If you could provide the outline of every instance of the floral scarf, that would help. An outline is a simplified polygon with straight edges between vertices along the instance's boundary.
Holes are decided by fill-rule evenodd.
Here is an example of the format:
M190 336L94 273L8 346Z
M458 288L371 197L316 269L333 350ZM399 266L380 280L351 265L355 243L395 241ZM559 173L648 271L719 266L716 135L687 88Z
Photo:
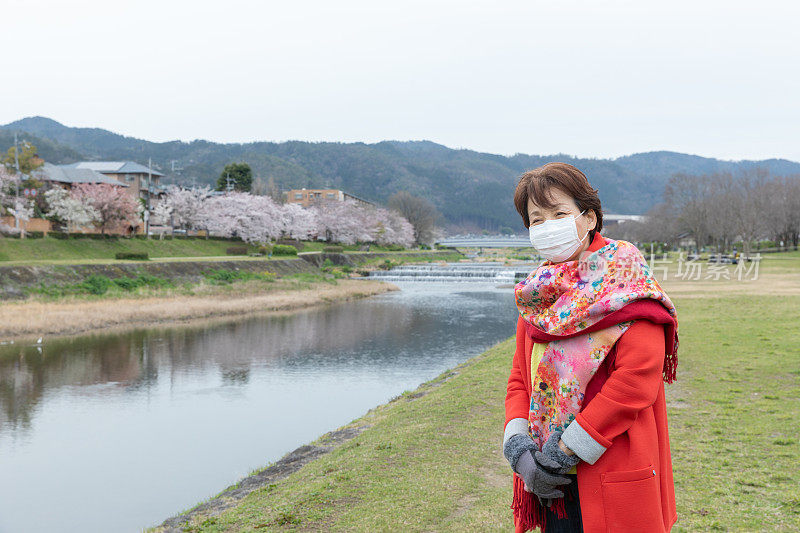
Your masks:
M581 409L587 385L620 336L639 318L658 316L657 321L666 324L673 338L667 338L667 350L665 354L664 378L669 384L674 379L677 362L677 316L675 307L652 274L641 252L631 242L601 238L605 244L594 252L583 252L581 259L559 263L545 262L514 287L516 303L528 333L537 342L548 342L532 381L532 392L529 415L529 434L540 449L554 431L566 429ZM524 491L522 481L515 475L514 502L512 506L516 514L522 516L526 530L538 525L544 529L545 513L532 494ZM558 516L565 516L562 497L553 502ZM645 300L656 306L641 305Z

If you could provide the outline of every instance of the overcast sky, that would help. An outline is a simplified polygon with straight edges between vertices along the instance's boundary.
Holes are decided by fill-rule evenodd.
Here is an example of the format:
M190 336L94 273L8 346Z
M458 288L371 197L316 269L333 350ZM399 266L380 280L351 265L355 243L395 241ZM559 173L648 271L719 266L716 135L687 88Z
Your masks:
M669 1L437 1L218 1L3 0L0 5L3 82L0 86L0 125L32 115L47 116L69 126L97 127L153 141L206 139L219 142L304 140L363 141L427 139L450 146L497 153L568 154L589 157L611 157L652 150L671 150L727 159L800 158L800 51L798 2Z

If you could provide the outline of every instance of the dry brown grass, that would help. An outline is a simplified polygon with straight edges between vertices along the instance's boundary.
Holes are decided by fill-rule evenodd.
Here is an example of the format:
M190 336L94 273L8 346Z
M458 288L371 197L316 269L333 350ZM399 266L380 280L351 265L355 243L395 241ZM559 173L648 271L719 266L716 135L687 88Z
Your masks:
M287 311L372 295L399 289L396 285L380 281L341 279L334 285L323 282L307 284L299 288L259 289L257 285L241 284L238 290L228 290L224 292L205 291L198 295L175 295L141 298L126 298L84 301L28 301L0 304L0 337L4 340L28 339L48 335L72 335L94 330L123 329L169 323L183 323L207 318L237 316L268 312Z
M657 279L670 297L691 298L703 298L711 296L732 295L751 295L755 297L769 295L800 295L800 258L775 258L767 256L762 263L756 275L754 270L748 275L743 275L740 281L733 272L734 265L725 266L729 271L730 279L710 277L705 263L699 279L684 279L675 277L676 267L674 263L670 265L669 279L663 281L661 273L656 274Z

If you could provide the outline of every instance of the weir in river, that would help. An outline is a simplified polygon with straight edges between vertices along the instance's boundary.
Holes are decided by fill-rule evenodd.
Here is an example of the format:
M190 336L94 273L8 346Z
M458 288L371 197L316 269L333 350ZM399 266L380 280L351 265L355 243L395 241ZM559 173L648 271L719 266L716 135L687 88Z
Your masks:
M491 282L499 284L512 284L525 278L538 264L533 262L509 265L499 262L481 262L469 263L459 262L461 263L401 265L386 271L373 271L369 274L370 279L393 282Z

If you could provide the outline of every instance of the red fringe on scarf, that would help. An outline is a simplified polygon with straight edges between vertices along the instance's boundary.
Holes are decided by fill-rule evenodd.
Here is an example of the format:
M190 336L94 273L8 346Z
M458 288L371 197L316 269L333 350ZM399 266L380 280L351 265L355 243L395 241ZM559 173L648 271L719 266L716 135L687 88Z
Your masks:
M676 333L674 336L672 351L665 354L665 357L663 371L663 378L666 383L671 383L676 379L677 367L678 363L677 356L677 352L679 341Z
M521 525L525 532L533 529L538 526L541 532L545 530L546 522L546 507L542 506L533 492L527 492L524 488L524 482L515 472L513 475L513 500L511 506L513 512L515 525ZM564 498L551 499L552 503L550 509L557 514L558 519L568 518L564 504ZM565 491L566 496L573 500L572 493Z
M678 363L677 358L674 354L668 354L665 358L664 364L663 377L665 382L669 384L673 382L676 378L677 364Z

